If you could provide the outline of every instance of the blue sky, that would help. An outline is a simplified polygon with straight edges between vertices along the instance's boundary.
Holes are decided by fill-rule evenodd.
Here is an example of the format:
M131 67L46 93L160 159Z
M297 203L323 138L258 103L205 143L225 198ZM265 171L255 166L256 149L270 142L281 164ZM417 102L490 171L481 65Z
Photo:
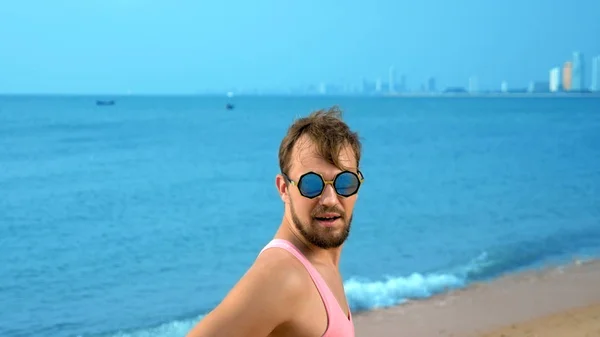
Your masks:
M526 87L530 80L546 80L551 67L561 65L576 50L584 52L588 84L591 56L600 55L600 0L519 0L434 0L404 1L399 0L347 1L316 0L288 1L120 0L20 0L2 3L0 10L0 93L124 93L130 90L136 93L192 93L209 89L294 87L323 82L359 84L362 78L386 77L388 66L394 65L398 73L406 74L410 87L417 87L430 76L436 76L438 87L467 85L469 76L477 74L481 88L499 88L501 80L507 80L510 87Z

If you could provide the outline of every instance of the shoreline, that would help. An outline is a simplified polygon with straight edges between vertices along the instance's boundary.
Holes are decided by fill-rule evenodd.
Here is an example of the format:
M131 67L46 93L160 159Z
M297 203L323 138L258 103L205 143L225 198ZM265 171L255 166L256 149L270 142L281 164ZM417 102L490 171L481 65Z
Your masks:
M585 324L600 324L600 258L584 261L576 260L567 264L546 266L539 269L529 270L505 275L493 280L474 283L462 289L452 290L426 299L410 301L393 307L378 309L357 313L354 317L356 336L380 337L404 335L414 337L448 336L461 337L529 336L523 332L547 328L549 321L577 324L585 329ZM570 337L577 337L569 325ZM600 325L595 333L600 337ZM572 315L578 315L585 318L577 319ZM586 336L587 330L583 330L581 336ZM539 336L549 336L545 332Z

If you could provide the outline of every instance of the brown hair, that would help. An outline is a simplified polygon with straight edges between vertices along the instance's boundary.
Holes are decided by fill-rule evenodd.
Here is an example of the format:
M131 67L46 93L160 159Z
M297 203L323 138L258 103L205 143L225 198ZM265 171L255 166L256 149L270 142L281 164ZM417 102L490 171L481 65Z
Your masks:
M342 119L342 112L336 105L326 110L323 109L312 112L309 116L298 119L290 126L280 145L279 152L279 163L281 172L287 174L291 164L291 156L294 146L301 137L305 135L309 137L315 144L318 155L337 167L343 169L339 160L340 152L344 146L350 145L356 157L357 167L360 162L361 154L361 144L357 132L351 131L349 127Z

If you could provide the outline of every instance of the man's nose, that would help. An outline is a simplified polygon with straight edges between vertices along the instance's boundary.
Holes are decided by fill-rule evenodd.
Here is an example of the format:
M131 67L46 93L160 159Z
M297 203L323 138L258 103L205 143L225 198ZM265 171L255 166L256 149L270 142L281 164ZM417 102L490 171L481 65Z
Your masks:
M337 194L333 186L329 184L326 184L324 188L323 192L320 199L320 203L327 206L332 206L336 204L337 202Z

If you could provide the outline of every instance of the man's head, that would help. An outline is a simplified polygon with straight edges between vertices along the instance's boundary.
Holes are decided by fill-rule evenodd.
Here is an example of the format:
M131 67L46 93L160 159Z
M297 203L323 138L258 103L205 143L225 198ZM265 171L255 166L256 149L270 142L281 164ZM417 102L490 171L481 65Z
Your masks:
M353 211L357 196L358 189L362 181L362 174L359 170L361 154L361 145L357 133L350 130L347 124L341 119L341 111L336 107L326 110L317 110L307 117L296 120L290 127L280 146L279 153L279 162L281 174L277 175L276 184L285 206L285 217L292 226L291 230L300 235L311 244L324 249L340 247L349 235Z

